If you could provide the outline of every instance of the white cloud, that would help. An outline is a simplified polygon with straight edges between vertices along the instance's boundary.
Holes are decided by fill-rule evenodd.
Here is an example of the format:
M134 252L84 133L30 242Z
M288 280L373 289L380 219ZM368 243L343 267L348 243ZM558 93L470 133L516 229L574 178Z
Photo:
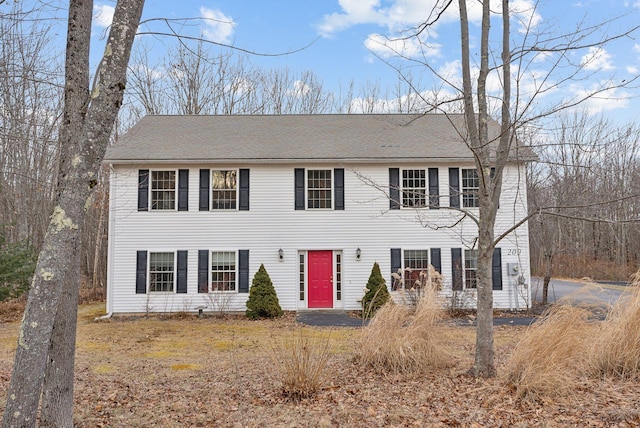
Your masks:
M308 95L312 91L312 87L306 83L300 80L293 81L293 88L288 90L287 93L288 95L296 97L302 97Z
M387 58L394 56L400 56L414 58L419 56L424 57L435 57L440 56L440 51L441 45L436 43L424 43L416 37L408 38L389 38L380 34L370 34L364 43L365 47L379 56Z
M533 28L537 27L542 21L541 15L537 12L536 5L532 0L515 0L510 2L510 10L513 15L513 17L519 25L518 31L522 33L529 31Z
M629 74L635 75L640 74L640 68L633 66L628 66L627 65L626 70Z
M201 16L204 20L203 37L213 42L229 44L231 40L236 24L231 17L226 16L224 13L218 10L201 7L200 12Z
M611 62L612 57L604 48L598 47L590 47L588 53L582 57L581 64L585 70L603 71L608 70L612 70L615 68Z
M435 18L441 10L433 7L441 7L443 2L436 0L392 0L388 6L381 6L379 0L338 0L342 11L324 16L317 26L318 33L325 37L329 37L338 32L356 25L371 24L386 27L389 31L394 32L405 30L429 19L429 11L432 11L431 18ZM454 21L457 17L457 9L452 4L439 19L438 23Z
M93 21L95 26L99 28L106 28L110 26L112 22L115 9L113 6L102 4L95 4L93 8Z
M585 110L591 113L600 113L606 111L610 111L629 107L629 102L631 95L618 88L613 88L605 90L594 95L602 86L608 84L606 83L596 83L588 87L581 87L574 85L571 89L574 94L574 100L586 99L576 107Z

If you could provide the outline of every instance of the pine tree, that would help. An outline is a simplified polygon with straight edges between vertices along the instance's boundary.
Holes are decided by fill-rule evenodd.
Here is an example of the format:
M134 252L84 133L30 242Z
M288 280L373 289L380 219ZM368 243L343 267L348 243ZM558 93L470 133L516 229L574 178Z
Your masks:
M387 288L385 279L383 277L380 270L379 264L376 262L373 266L371 273L366 286L366 292L362 300L363 310L363 317L368 318L373 316L377 311L381 307L390 300L390 295Z
M259 269L254 276L250 290L249 298L246 304L247 308L246 313L247 317L251 319L263 318L273 318L282 316L283 312L280 306L278 298L269 275L262 263Z

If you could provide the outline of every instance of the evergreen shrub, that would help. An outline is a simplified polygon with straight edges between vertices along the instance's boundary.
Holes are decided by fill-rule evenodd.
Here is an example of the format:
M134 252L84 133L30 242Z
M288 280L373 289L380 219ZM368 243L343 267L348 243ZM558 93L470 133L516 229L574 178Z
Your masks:
M250 290L249 298L246 304L247 308L246 313L247 317L251 319L266 318L273 318L282 316L283 312L280 306L278 298L269 275L262 263L259 269L254 276Z
M390 295L386 285L386 282L381 273L379 265L376 261L373 266L371 273L366 286L366 291L362 300L363 314L363 318L368 318L373 317L378 310L386 303L390 300Z

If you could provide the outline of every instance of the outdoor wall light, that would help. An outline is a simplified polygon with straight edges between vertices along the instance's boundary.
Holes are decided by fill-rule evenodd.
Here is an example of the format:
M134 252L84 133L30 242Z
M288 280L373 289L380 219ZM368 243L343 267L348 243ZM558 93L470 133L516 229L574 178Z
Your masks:
M358 247L356 250L356 259L359 260L361 259L361 253L362 253L360 248Z
M282 248L281 247L278 251L278 255L280 260L282 261L284 257L284 252Z

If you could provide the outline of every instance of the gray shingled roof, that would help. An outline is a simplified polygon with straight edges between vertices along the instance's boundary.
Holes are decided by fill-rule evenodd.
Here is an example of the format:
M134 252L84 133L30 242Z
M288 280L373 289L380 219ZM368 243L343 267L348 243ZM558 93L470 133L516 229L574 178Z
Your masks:
M105 163L186 163L215 161L232 163L297 162L303 163L334 162L353 163L368 162L442 161L446 162L473 161L471 154L459 133L464 132L463 117L458 115L431 114L427 115L379 114L355 115L240 115L146 116L106 151ZM528 161L535 159L535 155L529 148L522 147L512 150L513 158ZM499 125L492 121L489 126L491 135L498 136Z

